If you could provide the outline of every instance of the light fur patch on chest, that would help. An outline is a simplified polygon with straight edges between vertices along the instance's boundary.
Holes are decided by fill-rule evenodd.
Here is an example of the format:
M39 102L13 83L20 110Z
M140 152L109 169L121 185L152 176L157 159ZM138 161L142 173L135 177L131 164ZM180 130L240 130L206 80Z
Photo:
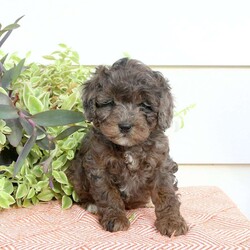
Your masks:
M132 171L134 171L138 169L139 167L139 160L134 157L132 152L130 151L126 151L124 154L125 163L128 169Z

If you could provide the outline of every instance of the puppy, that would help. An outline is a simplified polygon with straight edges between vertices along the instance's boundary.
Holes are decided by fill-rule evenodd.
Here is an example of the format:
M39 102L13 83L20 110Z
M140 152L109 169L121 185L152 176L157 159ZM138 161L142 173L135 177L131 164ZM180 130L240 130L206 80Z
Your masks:
M79 198L79 203L87 210L98 213L100 223L104 229L111 232L127 230L130 224L125 212L126 209L132 209L146 206L151 199L155 207L156 220L155 225L162 235L175 236L185 234L189 228L180 213L180 203L176 194L177 184L174 174L178 168L177 164L170 158L168 140L163 131L170 126L173 115L173 100L168 83L160 73L152 70L147 66L136 60L124 58L114 63L111 67L99 66L92 78L85 83L82 96L83 104L86 118L94 124L83 140L82 145L71 165L68 172L68 176Z

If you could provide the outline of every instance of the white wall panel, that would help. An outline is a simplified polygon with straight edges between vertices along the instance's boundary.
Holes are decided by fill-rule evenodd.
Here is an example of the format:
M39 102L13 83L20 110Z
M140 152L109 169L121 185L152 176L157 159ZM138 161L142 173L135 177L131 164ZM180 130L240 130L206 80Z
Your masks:
M167 78L169 78L173 94L175 97L176 111L180 110L193 103L197 106L190 110L184 119L184 128L174 132L172 128L168 133L170 134L171 149L171 153L174 159L181 163L250 163L250 67L243 68L233 67L229 68L225 67L210 68L197 67L175 68L156 68L164 73Z
M122 56L124 52L128 52L131 56L139 59L148 64L165 65L250 65L250 34L249 30L250 24L250 0L244 0L231 1L225 0L211 0L207 1L193 0L129 0L125 1L113 0L21 0L0 0L0 22L7 25L22 15L26 15L20 22L21 28L15 31L4 47L8 52L15 51L23 52L32 51L32 59L41 60L41 56L57 49L57 43L65 43L72 47L79 52L83 64L93 64L110 63Z

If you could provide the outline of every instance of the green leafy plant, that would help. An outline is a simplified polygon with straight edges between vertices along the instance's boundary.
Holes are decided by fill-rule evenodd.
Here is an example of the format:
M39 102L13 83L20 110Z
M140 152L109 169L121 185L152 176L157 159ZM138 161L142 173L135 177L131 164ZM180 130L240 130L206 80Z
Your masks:
M175 126L176 128L174 129L178 130L183 128L184 126L184 119L187 114L194 108L195 108L196 104L190 104L190 105L180 110L175 112L174 115L174 120Z
M77 197L65 174L69 161L73 159L76 150L88 126L83 118L81 105L79 85L89 77L90 69L79 65L79 55L64 44L60 44L60 49L43 58L51 61L48 65L44 65L33 63L25 66L25 59L21 59L15 54L9 56L0 52L1 59L0 64L0 208L7 208L14 204L25 207L43 201L49 201L53 199L62 199L62 208L69 208L72 204L72 200L76 201ZM0 30L0 36L5 34L0 43L1 47L14 28L18 28L17 22L22 18L19 18L15 23Z

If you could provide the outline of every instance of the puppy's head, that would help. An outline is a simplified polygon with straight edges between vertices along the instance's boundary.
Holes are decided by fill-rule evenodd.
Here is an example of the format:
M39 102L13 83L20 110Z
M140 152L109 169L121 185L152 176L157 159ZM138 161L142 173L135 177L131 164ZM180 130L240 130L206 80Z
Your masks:
M105 137L116 144L124 146L132 146L141 143L147 139L152 131L157 130L164 130L170 126L173 115L173 100L167 80L158 72L153 71L147 66L136 60L125 58L117 61L111 67L99 66L92 78L85 83L82 96L85 113L86 118L93 123L96 128L100 130Z

